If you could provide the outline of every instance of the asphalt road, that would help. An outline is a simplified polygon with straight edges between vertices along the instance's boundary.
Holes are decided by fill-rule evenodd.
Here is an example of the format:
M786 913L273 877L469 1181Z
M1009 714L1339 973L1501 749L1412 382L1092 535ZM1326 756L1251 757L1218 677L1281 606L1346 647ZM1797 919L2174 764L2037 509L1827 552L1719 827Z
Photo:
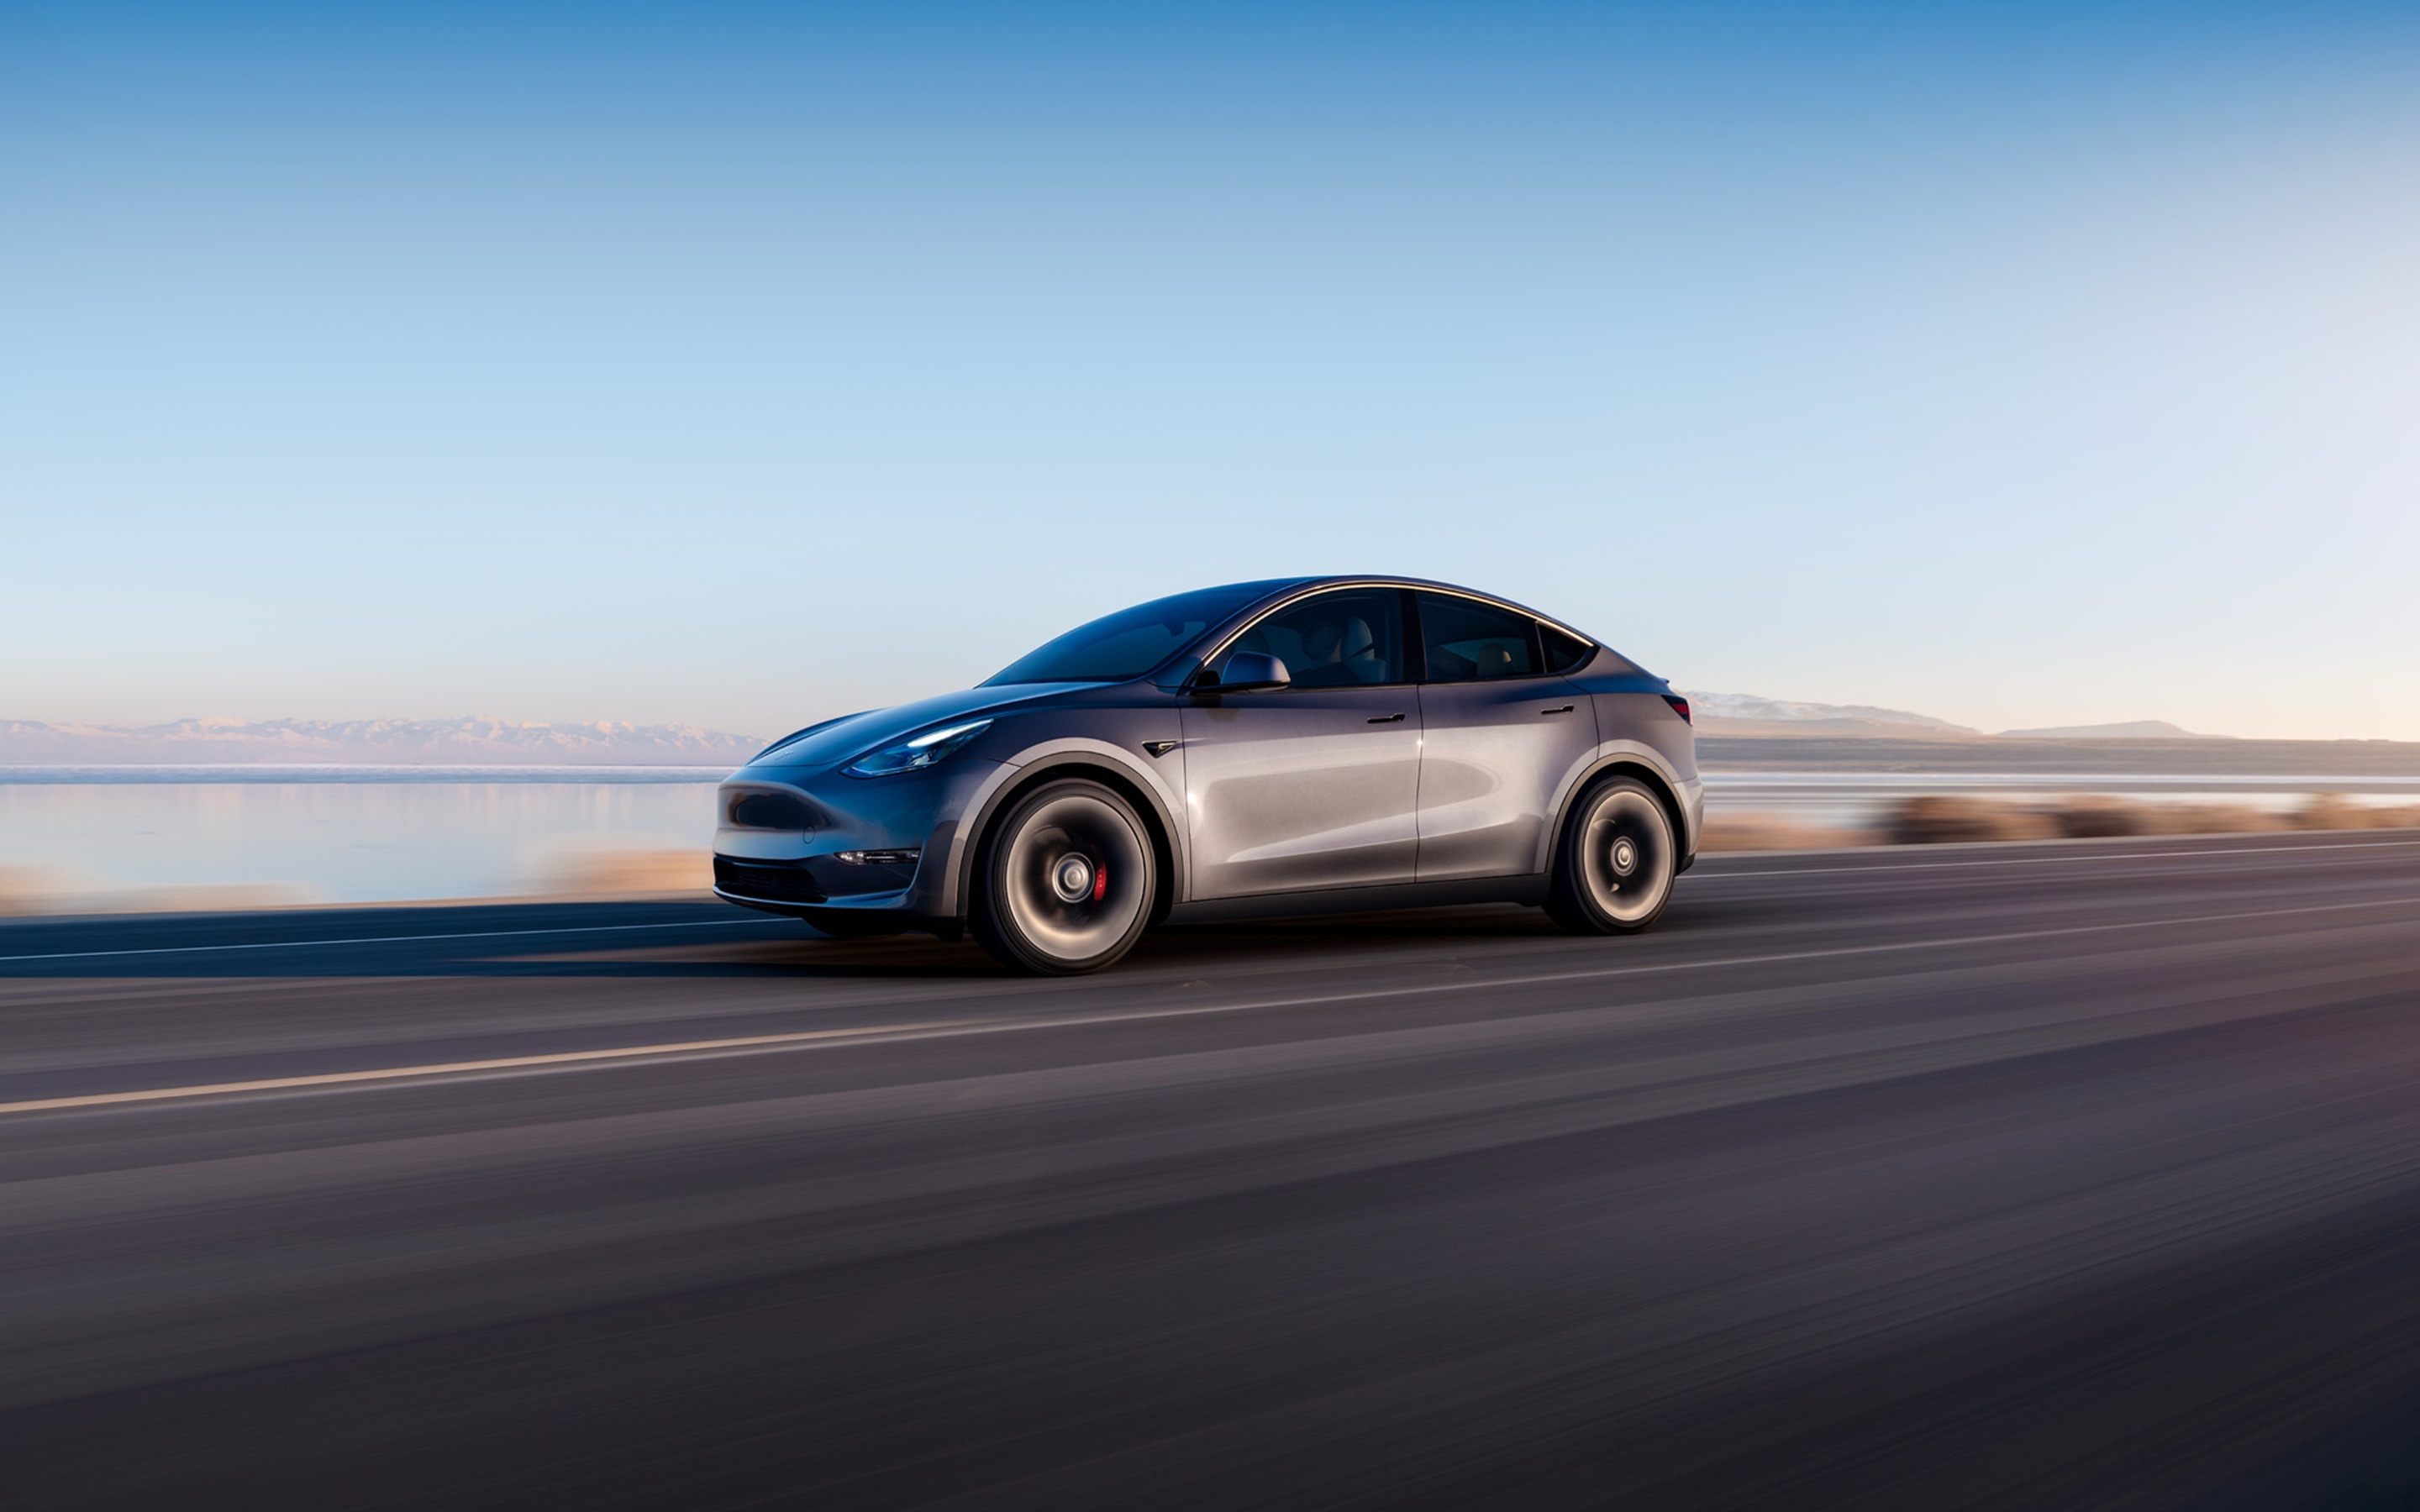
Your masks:
M1572 940L1517 909L1171 932L1112 974L1064 983L1008 979L967 946L812 941L789 925L700 903L415 909L9 924L0 928L0 1496L10 1505L2409 1505L2420 1480L2420 831L1709 857L1646 937Z

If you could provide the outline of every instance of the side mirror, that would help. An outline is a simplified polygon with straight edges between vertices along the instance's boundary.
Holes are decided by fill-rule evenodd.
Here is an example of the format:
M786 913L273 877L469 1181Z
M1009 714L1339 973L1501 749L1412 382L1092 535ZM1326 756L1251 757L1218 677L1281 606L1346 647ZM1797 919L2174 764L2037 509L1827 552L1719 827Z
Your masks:
M1291 686L1290 673L1281 658L1272 655L1250 653L1237 653L1229 658L1218 681L1202 685L1199 690L1222 693L1273 689Z

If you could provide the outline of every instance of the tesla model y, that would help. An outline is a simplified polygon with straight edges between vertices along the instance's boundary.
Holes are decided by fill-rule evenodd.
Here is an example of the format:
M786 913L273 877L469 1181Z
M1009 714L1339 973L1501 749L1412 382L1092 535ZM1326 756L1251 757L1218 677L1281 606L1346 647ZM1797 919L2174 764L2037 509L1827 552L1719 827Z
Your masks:
M1032 973L1081 973L1115 963L1155 922L1501 901L1541 906L1565 929L1613 934L1654 921L1695 854L1703 806L1688 706L1666 683L1579 630L1505 599L1451 585L1390 578L1317 578L1247 582L1178 594L1109 614L1047 642L974 688L816 724L775 742L723 784L716 842L716 890L730 903L797 917L841 937L921 930L954 938L968 932L1001 963Z

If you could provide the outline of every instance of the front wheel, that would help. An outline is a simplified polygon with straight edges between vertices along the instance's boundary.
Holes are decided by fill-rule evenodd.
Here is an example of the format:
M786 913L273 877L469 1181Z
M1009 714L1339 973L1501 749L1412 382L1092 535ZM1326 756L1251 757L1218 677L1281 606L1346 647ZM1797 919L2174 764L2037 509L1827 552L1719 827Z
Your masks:
M1154 851L1140 817L1123 796L1098 782L1073 779L1046 783L1021 797L997 825L985 852L970 923L979 944L995 959L1014 969L1034 974L1069 975L1101 969L1122 958L1140 937L1150 918L1157 883Z
M1590 787L1570 810L1549 891L1547 912L1561 927L1575 933L1614 933L1643 930L1658 917L1669 900L1678 865L1678 844L1668 811L1651 790L1633 778L1610 777Z

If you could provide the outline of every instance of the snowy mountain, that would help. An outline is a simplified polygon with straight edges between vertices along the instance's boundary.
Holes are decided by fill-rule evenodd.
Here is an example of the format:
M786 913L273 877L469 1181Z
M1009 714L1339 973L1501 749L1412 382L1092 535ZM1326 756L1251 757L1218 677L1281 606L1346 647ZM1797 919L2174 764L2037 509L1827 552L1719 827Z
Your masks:
M1857 735L1904 738L1950 738L1981 736L1978 731L1918 713L1867 705L1842 705L1777 700L1753 695L1686 691L1701 733L1718 735L1785 737L1823 735ZM2191 732L2164 720L2143 720L2116 723L2003 731L1996 738L2066 740L2127 739L2227 739Z
M2002 735L2013 738L2087 739L2226 739L2233 737L2206 735L2185 730L2170 722L2160 720L2139 720L2115 723L2004 731Z
M334 764L516 765L737 765L766 744L756 737L684 725L524 723L494 719L313 721L195 718L145 728L0 720L0 764Z
M1922 714L1867 705L1844 705L1777 700L1753 695L1683 690L1701 726L1722 733L1722 726L1746 721L1760 728L1790 726L1787 733L1898 733L1929 732L1948 735L1976 734L1972 729Z

